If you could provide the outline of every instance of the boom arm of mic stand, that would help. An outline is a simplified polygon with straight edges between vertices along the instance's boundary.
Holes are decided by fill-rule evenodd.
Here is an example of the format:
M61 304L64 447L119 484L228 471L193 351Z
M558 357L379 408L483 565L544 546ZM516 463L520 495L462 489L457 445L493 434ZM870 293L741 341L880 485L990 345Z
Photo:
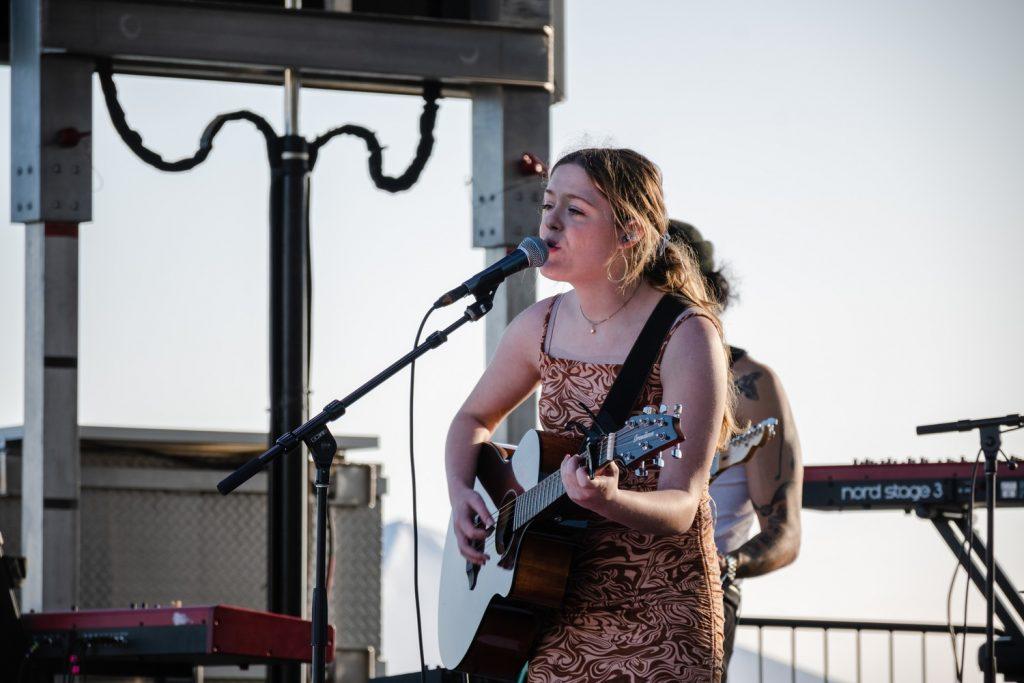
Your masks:
M951 422L916 426L916 433L920 435L953 432L958 431L968 431L978 428L993 426L1017 427L1024 426L1024 417L1018 414L1011 414L1003 417L974 420L962 420Z
M450 334L468 322L478 320L492 309L496 288L492 288L481 294L476 294L476 299L459 319L444 329L433 333L422 343L344 398L330 402L320 413L297 428L277 438L274 445L263 453L247 462L217 484L220 494L227 495L266 467L279 456L294 449L305 440L315 434L328 423L342 416L351 405L424 354L446 342Z

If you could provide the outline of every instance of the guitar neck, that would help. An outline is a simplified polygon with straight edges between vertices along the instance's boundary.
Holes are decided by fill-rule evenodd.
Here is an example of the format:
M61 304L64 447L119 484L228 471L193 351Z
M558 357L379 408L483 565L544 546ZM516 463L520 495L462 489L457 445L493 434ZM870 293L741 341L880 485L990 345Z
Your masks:
M537 484L526 491L515 499L514 522L514 530L517 531L535 519L560 499L566 492L560 476L560 472L556 471L546 477Z
M620 467L640 466L637 472L641 472L646 461L659 452L683 440L678 423L681 406L677 406L674 414L668 414L668 407L662 406L662 412L656 413L653 406L647 406L643 413L629 418L624 427L613 433L604 435L585 447L581 454L590 459L592 470L596 471L610 462L617 461ZM513 531L521 529L547 510L567 494L561 480L560 472L556 471L515 498ZM656 467L661 467L665 462L659 457Z

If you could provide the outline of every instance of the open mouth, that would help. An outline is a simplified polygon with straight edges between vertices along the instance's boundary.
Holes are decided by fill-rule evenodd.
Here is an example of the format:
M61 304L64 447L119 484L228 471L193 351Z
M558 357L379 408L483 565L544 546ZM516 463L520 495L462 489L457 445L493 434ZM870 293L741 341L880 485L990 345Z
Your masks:
M546 239L545 242L548 248L551 249L555 249L555 250L559 249L558 243L550 239Z

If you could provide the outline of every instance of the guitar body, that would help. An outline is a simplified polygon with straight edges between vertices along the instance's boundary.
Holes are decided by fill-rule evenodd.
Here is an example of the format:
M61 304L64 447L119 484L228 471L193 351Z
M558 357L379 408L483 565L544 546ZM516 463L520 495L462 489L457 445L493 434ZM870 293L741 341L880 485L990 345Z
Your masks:
M491 558L482 568L468 563L459 552L451 521L444 549L439 600L438 633L441 658L445 668L484 676L514 680L528 659L545 612L561 606L576 539L581 527L561 524L550 517L536 519L517 531L512 531L512 501L524 491L536 485L542 476L558 469L566 453L577 453L582 441L536 430L528 432L515 449L489 443L480 445L476 488L491 511L505 509L496 516L494 532L487 539L485 552Z
M666 463L659 453L673 446L672 458L683 457L677 444L685 440L678 426L682 408L678 403L674 408L646 406L641 414L630 417L623 428L589 442L541 431L528 432L516 449L488 442L480 446L475 487L496 520L482 548L491 559L480 568L461 557L451 521L443 555L439 601L438 634L442 662L446 668L499 679L514 680L530 656L545 613L561 606L578 535L592 515L569 501L557 472L566 453L581 454L593 472L613 461L640 477L647 476L647 466L659 469ZM730 468L747 462L756 450L774 436L778 420L769 418L731 439L726 449L714 457L711 480ZM567 518L584 524L566 524Z

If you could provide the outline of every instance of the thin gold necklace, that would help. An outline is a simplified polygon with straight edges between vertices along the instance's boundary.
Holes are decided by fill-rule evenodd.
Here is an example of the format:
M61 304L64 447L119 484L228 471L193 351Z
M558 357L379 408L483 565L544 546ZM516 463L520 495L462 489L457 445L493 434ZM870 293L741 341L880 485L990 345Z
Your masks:
M622 305L611 314L602 320L598 321L591 320L582 310L582 306L578 300L578 305L579 311L582 316L590 325L590 334L596 334L596 327L606 322L623 309L635 296L639 290L639 285L630 296L625 301Z

